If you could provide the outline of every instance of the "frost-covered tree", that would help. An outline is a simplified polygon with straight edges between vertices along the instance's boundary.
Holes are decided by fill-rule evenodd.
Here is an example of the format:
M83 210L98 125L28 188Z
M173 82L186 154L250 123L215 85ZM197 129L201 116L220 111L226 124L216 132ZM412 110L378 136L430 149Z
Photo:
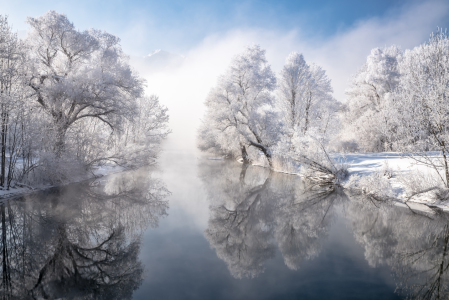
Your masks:
M393 150L393 143L395 140L395 119L391 112L392 103L391 94L397 87L400 75L398 65L400 61L402 54L401 50L396 46L392 46L384 49L376 48L372 50L365 63L352 78L350 86L346 91L347 97L346 107L343 118L343 130L341 134L343 140L357 142L360 148L366 151L380 151Z
M220 122L217 122L211 109L207 109L207 111L198 130L198 134L197 138L198 148L202 151L212 152L216 154L228 157L237 157L241 155L244 159L248 160L248 155L244 139L240 137L235 127L225 127L224 131L221 128Z
M320 132L324 135L328 129L330 120L330 115L337 110L337 101L332 96L332 91L331 82L323 69L315 64L309 65L305 62L303 55L293 52L287 57L286 62L280 74L279 83L279 99L277 104L285 120L284 124L287 128L289 136L302 136L312 131L314 135Z
M331 120L331 116L335 113L338 108L338 104L332 95L333 91L330 80L323 69L319 66L312 64L310 67L310 72L311 76L309 81L306 86L306 96L304 100L305 105L304 110L304 124L303 135L314 130L315 134L319 133L324 136L329 129Z
M247 47L244 53L234 58L228 71L219 78L217 86L211 90L206 101L207 110L198 134L198 146L203 151L211 150L216 153L229 156L242 156L244 162L249 162L249 155L256 161L259 153L263 153L270 167L295 172L300 165L314 166L314 170L318 169L334 175L338 172L325 149L331 135L336 134L337 126L335 115L340 106L332 96L332 89L330 80L322 68L314 64L308 65L301 54L291 53L279 77L279 87L275 86L276 80L265 58L265 52L258 46ZM272 92L277 88L277 98Z
M285 126L287 126L289 130L289 136L293 136L295 132L300 132L304 131L305 106L306 88L311 79L310 66L305 61L303 55L293 52L287 57L286 62L280 74L279 83L279 101L278 105L282 113L285 120Z
M276 150L279 162L285 165L292 158L296 160L299 157L312 159L311 155L315 156L315 149L311 152L309 152L311 139L316 141L319 145L327 146L328 138L337 133L337 124L336 113L339 108L339 104L332 96L332 89L330 80L322 68L314 64L310 65L306 63L302 54L294 52L287 57L286 62L280 74L279 79L278 95L276 106L283 118L283 125L286 134L282 136L281 142L277 146ZM307 163L303 159L302 164Z
M272 165L272 158L271 147L276 144L279 137L280 128L277 115L272 109L274 100L272 93L276 85L276 78L265 58L265 51L258 45L247 47L243 53L234 57L227 71L219 78L216 86L211 91L205 102L207 110L200 134L200 138L209 139L200 144L225 149L235 149L235 143L238 143L244 161L249 161L247 150L248 146L254 147L266 157L270 166Z
M125 164L135 166L151 163L155 161L161 149L161 143L171 131L168 127L168 109L160 103L159 98L155 95L148 96L137 99L137 106L138 110L131 120L126 120L122 130L116 136L113 145L109 151L111 157L117 161L121 161ZM98 158L104 160L104 156ZM94 159L91 163L95 163Z
M97 30L79 31L64 15L51 11L40 17L27 19L31 29L26 40L21 41L12 30L6 17L0 15L0 189L39 183L58 183L85 175L87 171L107 161L126 166L137 166L154 162L160 150L160 144L170 131L168 127L168 112L156 96L143 96L144 81L130 67L127 56L123 53L118 37Z
M160 144L170 131L167 126L168 122L168 112L156 96L147 97L143 95L144 81L130 67L127 56L122 51L119 38L98 30L81 31L75 28L65 15L51 11L37 18L27 18L31 29L25 42L26 54L26 62L21 74L25 78L20 82L21 102L14 102L12 113L8 114L9 118L7 138L11 145L7 150L11 157L8 175L8 187L12 176L25 183L40 181L55 183L69 180L76 176L84 176L87 171L107 161L126 166L136 166L153 162L160 150ZM22 168L14 167L11 162L19 161L19 155L23 163Z
M112 130L120 129L123 118L130 118L136 110L135 99L141 97L143 92L142 80L131 70L128 61L121 48L119 38L107 33L92 29L85 31L77 30L65 15L51 11L37 18L27 18L31 28L27 41L30 47L29 54L31 60L29 84L34 93L33 98L51 119L54 132L54 151L59 157L64 150L66 142L66 135L70 127L77 123L86 119L95 118L108 126Z
M430 37L429 41L411 50L405 51L400 67L401 75L399 84L394 94L395 112L399 123L400 149L407 153L414 153L410 156L421 163L431 166L438 172L445 187L449 187L449 112L449 39L445 31L440 31ZM428 155L427 151L438 151L442 156Z
M9 189L11 183L14 178L19 178L28 172L32 164L31 162L33 138L36 141L39 137L39 133L35 130L39 128L39 121L35 120L36 114L32 112L32 107L27 102L27 95L25 85L25 74L27 71L26 46L17 36L12 30L7 17L0 16L0 124L1 128L0 139L1 149L0 170L0 186ZM22 161L22 167L19 172L16 168L16 163L20 157Z

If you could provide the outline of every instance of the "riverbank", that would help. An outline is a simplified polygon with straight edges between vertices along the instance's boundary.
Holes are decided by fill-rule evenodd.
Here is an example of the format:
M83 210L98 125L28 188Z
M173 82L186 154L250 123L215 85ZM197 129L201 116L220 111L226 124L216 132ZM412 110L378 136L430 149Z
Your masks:
M86 176L75 178L67 182L56 185L46 184L48 185L40 185L32 186L19 183L15 183L15 186L9 188L9 190L5 189L0 189L0 201L7 199L16 198L53 188L70 184L77 183L84 181L103 177L105 176L123 172L129 170L121 166L110 164L93 169L90 174L86 174Z
M333 159L339 162L347 168L348 176L339 183L346 189L359 189L364 193L371 193L385 198L394 199L397 204L401 203L405 206L413 207L418 210L439 209L445 211L449 211L449 200L437 199L433 193L433 190L421 193L411 193L413 187L409 187L416 181L435 180L438 185L438 179L435 170L423 165L419 165L410 157L405 156L403 153L391 152L385 152L381 153L356 153L336 154L332 155ZM274 168L275 172L301 176L300 171L294 172L288 172ZM253 165L261 167L268 167L260 163L253 163ZM207 158L210 159L220 159L218 158ZM439 154L435 153L436 158Z
M392 193L390 196L400 201L409 205L416 203L426 205L427 207L440 209L445 211L449 211L449 200L440 199L436 199L431 190L417 194L411 193L410 189L410 185L415 184L412 180L429 180L437 176L435 171L427 166L417 164L411 157L404 156L402 153L386 152L387 153L353 153L342 155L339 158L345 161L348 168L348 177L342 184L347 186L350 185L351 177L355 176L360 178L375 177L377 174L378 180L389 184ZM370 192L369 187L366 192ZM375 189L380 187L372 187Z

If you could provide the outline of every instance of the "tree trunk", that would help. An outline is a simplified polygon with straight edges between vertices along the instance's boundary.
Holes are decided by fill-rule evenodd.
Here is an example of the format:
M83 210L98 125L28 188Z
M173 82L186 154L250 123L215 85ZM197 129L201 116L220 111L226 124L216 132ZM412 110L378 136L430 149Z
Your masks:
M241 145L241 150L243 162L245 164L249 164L250 162L250 160L245 146L243 145Z
M5 204L1 204L2 230L2 280L2 284L5 291L5 294L8 295L10 290L11 285L10 284L10 270L8 261L9 259L9 254L7 248L7 234L6 221Z
M266 148L265 147L262 151L267 159L267 160L269 164L270 169L271 168L273 167L272 158L271 154L270 154Z
M246 173L248 166L248 164L243 164L242 167L239 178L241 186L243 187L245 184L244 180L245 182Z
M446 152L443 148L442 154L443 154L444 163L445 177L446 181L445 184L446 188L449 188L449 171ZM443 141L443 145L444 147L444 143Z
M57 129L57 137L55 147L55 151L57 158L60 158L65 150L65 138L67 130L67 127L65 126L59 126Z
M0 185L3 187L5 183L6 173L6 154L7 134L8 127L7 124L8 120L8 116L6 112L5 111L5 106L3 103L2 106L1 119L2 125L1 123L2 128L1 133L1 172Z
M263 152L268 161L270 168L272 168L272 159L271 154L268 149L264 146L263 145L262 139L260 137L256 132L257 131L253 130L249 125L248 128L253 134L257 141L257 143L253 142L254 141L249 140L250 145L255 147L259 149L259 150Z
M267 148L259 144L254 143L250 141L251 145L259 149L265 156L268 162L270 168L272 168L273 167L272 158L271 154Z
M309 93L309 98L306 104L305 113L305 124L303 133L306 134L307 131L309 126L309 113L311 105L312 97L312 95L310 91Z
M8 140L9 148L9 154L10 158L9 159L8 170L7 181L6 179L7 190L9 190L14 176L15 168L18 157L17 148L18 147L17 142L17 124L18 123L14 122L14 127L10 127L9 142Z

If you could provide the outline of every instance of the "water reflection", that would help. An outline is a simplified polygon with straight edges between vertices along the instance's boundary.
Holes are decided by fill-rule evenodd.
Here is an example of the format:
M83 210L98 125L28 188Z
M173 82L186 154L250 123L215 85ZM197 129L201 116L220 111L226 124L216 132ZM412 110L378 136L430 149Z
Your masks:
M412 210L408 208L397 208L388 203L373 200L366 196L351 196L351 201L346 204L347 218L351 225L356 239L365 249L365 257L371 266L376 266L380 264L387 264L391 267L397 279L398 290L405 292L412 299L448 299L449 275L448 270L449 266L448 253L449 231L449 220L447 214L441 212L427 213L417 210Z
M72 185L46 193L27 197L18 201L7 201L0 206L2 227L1 240L2 279L1 290L2 299L130 299L134 290L138 288L142 281L143 265L138 259L141 232L149 226L156 227L160 217L167 214L168 204L165 198L169 193L161 182L150 177L148 171L141 170L113 176L104 182L95 181Z
M287 267L293 270L298 270L305 261L316 258L319 254L337 217L345 220L357 243L363 247L366 261L371 267L388 266L395 278L399 295L404 295L412 299L449 299L449 219L447 213L437 212L425 212L407 207L399 207L389 202L373 198L368 195L348 195L339 190L328 188L312 188L295 176L273 173L266 169L224 162L202 162L200 169L200 176L205 186L210 203L210 219L205 233L210 245L216 252L217 256L226 263L230 272L235 278L254 277L263 272L267 261L279 250Z
M206 233L207 238L219 257L226 262L231 273L235 278L250 277L255 277L264 270L264 265L267 260L273 257L277 246L281 252L285 263L289 268L294 270L298 269L303 261L314 257L320 252L322 240L326 237L335 214L335 205L342 200L339 194L326 187L316 190L305 189L304 183L297 177L274 173L264 169L223 162L204 163L200 168L200 175L205 184L211 204L211 215ZM220 176L216 175L217 166L220 171Z

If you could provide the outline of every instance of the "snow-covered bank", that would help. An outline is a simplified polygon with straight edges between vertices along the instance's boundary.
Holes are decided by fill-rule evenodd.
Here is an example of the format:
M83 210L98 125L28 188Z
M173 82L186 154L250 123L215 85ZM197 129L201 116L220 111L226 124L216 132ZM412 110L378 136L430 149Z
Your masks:
M110 164L92 169L91 173L85 176L76 178L67 182L62 183L58 185L49 185L51 184L43 185L39 185L33 186L25 185L18 183L13 187L9 189L0 189L0 201L7 199L20 197L26 195L56 187L70 184L77 183L87 180L98 178L114 174L123 172L129 170L121 166Z
M414 210L424 211L428 212L431 209L437 208L445 211L449 211L449 201L437 200L431 191L410 196L410 185L415 184L412 182L408 182L410 175L415 175L414 180L421 180L426 180L429 176L434 178L437 176L435 170L423 165L418 165L414 159L401 153L393 152L385 152L381 153L356 153L336 154L332 155L332 159L342 163L347 167L348 175L340 184L347 189L361 190L361 192L368 194L372 194L392 200L396 205L408 207ZM302 176L300 170L290 171L286 171L281 169L273 168L275 172ZM268 167L268 166L259 162L253 162L253 166ZM225 159L222 157L207 157L208 160ZM438 153L426 153L430 156L438 158ZM317 177L318 181L322 177Z
M404 203L419 208L416 204L423 204L427 207L438 208L449 212L449 201L445 201L435 200L429 192L431 191L412 196L407 195L406 188L404 184L406 180L406 176L411 175L411 173L423 175L423 179L430 174L437 176L435 171L427 166L417 164L415 160L401 153L389 152L382 153L355 153L335 155L334 158L345 161L348 167L348 178L341 184L345 185L351 180L351 176L357 176L362 179L370 176L379 175L379 181L387 182L391 187L392 194L390 196ZM438 157L437 152L434 157ZM418 210L427 210L422 208ZM370 192L370 189L365 192Z

